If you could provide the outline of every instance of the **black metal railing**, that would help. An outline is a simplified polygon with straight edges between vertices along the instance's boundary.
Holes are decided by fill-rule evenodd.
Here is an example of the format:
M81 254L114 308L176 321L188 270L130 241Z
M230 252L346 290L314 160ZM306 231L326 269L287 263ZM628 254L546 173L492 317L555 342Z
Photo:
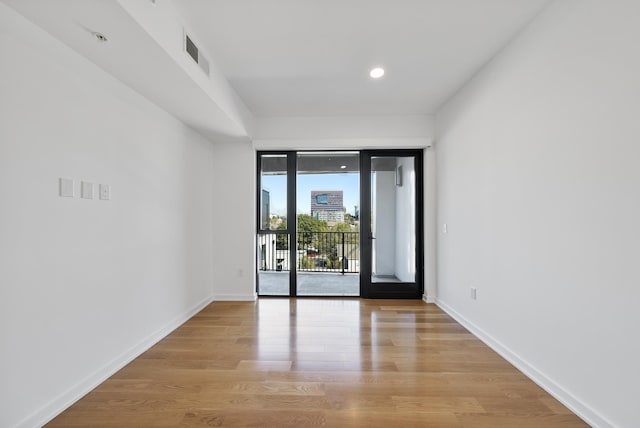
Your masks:
M295 266L298 271L311 272L359 273L360 253L359 232L298 232L296 238L296 257ZM259 269L265 271L290 271L289 235L280 233L264 233L258 235Z
M289 235L285 233L275 234L277 233L264 233L258 235L257 239L258 251L258 269L264 271L289 271L290 262L289 239Z

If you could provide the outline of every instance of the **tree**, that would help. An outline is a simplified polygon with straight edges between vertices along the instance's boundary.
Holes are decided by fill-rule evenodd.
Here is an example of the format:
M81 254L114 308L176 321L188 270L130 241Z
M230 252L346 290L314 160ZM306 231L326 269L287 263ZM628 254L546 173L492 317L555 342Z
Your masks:
M348 213L345 213L344 218L346 223L353 225L357 224L356 223L356 218L352 215Z
M328 228L327 222L319 220L309 215L305 214L298 214L297 219L297 228L299 232L325 232L329 231L329 226Z
M345 223L338 223L333 226L330 227L330 231L335 232L350 232L352 231L351 226Z
M279 250L286 250L289 248L288 243L288 235L284 234L279 234L277 235L276 236L276 248ZM278 225L275 229L276 230L286 230L287 228L287 223L286 219L282 219Z
M306 256L303 256L300 260L300 264L299 268L302 269L309 270L313 270L315 267L315 260Z
M356 230L354 231L351 226L345 223L339 223L331 227L331 232L345 232L343 236L344 236L344 242L347 244L359 244L359 235ZM338 238L340 243L342 242L342 235Z
M320 244L318 232L327 232L329 228L326 222L317 219L307 214L298 214L297 218L298 222L297 224L298 232L298 246L302 248L315 248L320 250L319 245Z

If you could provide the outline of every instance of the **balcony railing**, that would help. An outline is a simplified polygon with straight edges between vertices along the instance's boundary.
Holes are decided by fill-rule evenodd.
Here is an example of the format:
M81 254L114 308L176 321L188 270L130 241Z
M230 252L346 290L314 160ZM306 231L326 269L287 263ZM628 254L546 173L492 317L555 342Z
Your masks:
M360 255L359 232L297 232L296 237L296 256L295 265L297 271L312 272L359 273ZM289 246L290 242L288 234L267 233L258 235L258 268L263 271L289 271L291 266Z

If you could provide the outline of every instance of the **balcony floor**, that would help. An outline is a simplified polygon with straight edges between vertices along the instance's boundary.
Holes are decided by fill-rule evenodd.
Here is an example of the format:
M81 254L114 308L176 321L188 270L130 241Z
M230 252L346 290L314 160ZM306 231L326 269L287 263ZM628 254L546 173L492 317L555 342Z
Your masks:
M298 282L297 287L299 296L359 296L359 273L347 273L343 274L336 272L298 272ZM259 295L289 295L289 272L258 271Z

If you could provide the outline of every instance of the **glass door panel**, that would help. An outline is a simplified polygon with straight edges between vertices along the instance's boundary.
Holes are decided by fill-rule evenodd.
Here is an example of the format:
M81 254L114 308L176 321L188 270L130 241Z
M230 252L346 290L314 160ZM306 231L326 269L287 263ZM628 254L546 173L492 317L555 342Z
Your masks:
M288 154L260 154L258 160L260 173L259 178L258 225L257 246L258 294L263 295L277 295L288 296L290 292L290 279L291 259L290 255L291 241L290 227L287 222L288 208Z
M297 224L296 241L297 247L296 277L297 296L359 296L359 227L358 214L360 202L359 189L360 185L359 152L324 152L299 152L297 156Z
M419 297L422 291L422 249L421 231L422 219L422 190L421 152L417 151L369 151L364 157L364 167L366 174L363 186L363 194L367 197L363 199L362 222L366 238L363 243L363 265L361 285L363 297Z
M372 260L371 282L415 282L416 267L415 258L415 243L416 239L415 226L415 167L413 157L371 157L371 212Z

